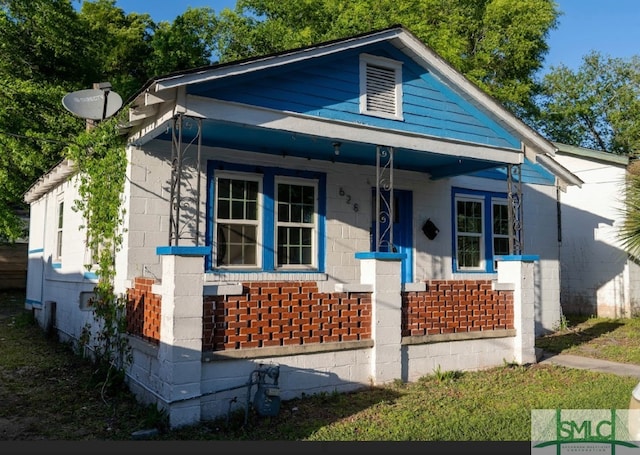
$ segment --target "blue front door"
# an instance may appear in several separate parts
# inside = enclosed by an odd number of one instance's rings
[[[372,202],[371,251],[400,253],[405,255],[401,265],[401,277],[402,283],[413,282],[413,242],[412,227],[413,223],[412,208],[412,191],[393,189],[393,214],[392,219],[384,214],[376,213],[375,199],[376,195],[376,188],[372,188]],[[381,212],[385,212],[386,204],[382,201],[389,201],[390,191],[382,190],[381,195]],[[376,215],[380,221],[380,227],[381,237],[379,242],[376,232]],[[393,224],[389,230],[389,223]]]

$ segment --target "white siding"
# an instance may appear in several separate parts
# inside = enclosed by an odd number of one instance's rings
[[[638,305],[638,266],[629,262],[618,238],[618,229],[623,219],[623,188],[626,169],[624,165],[588,157],[559,154],[555,158],[585,182],[581,187],[569,187],[566,192],[561,194],[562,208],[562,238],[561,261],[562,290],[561,297],[562,305],[566,312],[607,317],[630,317]]]
[[[79,228],[83,225],[81,213],[73,210],[74,203],[78,197],[74,179],[60,184],[31,205],[30,221],[29,268],[27,283],[27,306],[33,308],[36,319],[44,327],[54,326],[63,340],[77,340],[86,324],[94,326],[92,312],[80,309],[80,293],[92,291],[97,281],[90,276],[91,271],[86,266],[88,256],[85,244],[85,232]],[[64,219],[62,239],[62,257],[60,261],[56,260],[58,209],[60,201],[64,201]]]

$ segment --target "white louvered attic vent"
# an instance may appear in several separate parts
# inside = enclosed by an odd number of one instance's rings
[[[401,62],[382,57],[366,54],[361,54],[360,59],[360,112],[363,114],[398,120],[402,120],[402,114],[401,110],[402,102],[401,72],[402,66]]]
[[[395,70],[390,68],[385,68],[368,64],[366,71],[366,110],[370,112],[379,112],[395,116],[396,110]]]

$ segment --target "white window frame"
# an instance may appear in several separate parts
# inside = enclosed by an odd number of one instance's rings
[[[94,248],[90,248],[89,244],[89,240],[88,236],[85,240],[85,269],[91,270],[99,264],[99,260],[100,252],[105,248],[105,244],[102,242]]]
[[[403,120],[402,105],[402,99],[403,95],[402,88],[402,62],[382,57],[366,54],[361,54],[359,64],[359,77],[360,93],[359,100],[361,114],[397,120]],[[395,106],[394,113],[387,112],[369,109],[367,97],[368,91],[368,86],[367,69],[369,66],[378,67],[382,69],[393,71],[395,76],[394,98]]]
[[[495,238],[506,238],[508,242],[510,238],[509,231],[508,229],[507,234],[496,234],[494,230],[493,207],[496,205],[501,205],[506,206],[508,215],[509,207],[508,200],[505,198],[500,198],[492,197],[491,200],[491,215],[492,217],[491,222],[491,226],[492,230],[491,233],[491,237],[492,255],[494,259],[494,269],[497,269],[497,261],[495,260],[496,256],[501,256],[502,254],[496,253],[495,248]]]
[[[231,270],[235,269],[250,270],[258,270],[262,269],[263,245],[261,240],[263,236],[262,232],[263,228],[263,179],[262,175],[250,173],[230,171],[217,171],[214,176],[215,194],[213,212],[214,227],[220,224],[248,224],[256,226],[256,264],[228,264],[217,266],[218,228],[214,229],[213,236],[213,248],[212,252],[213,268],[220,270]],[[258,183],[257,199],[257,220],[244,220],[222,219],[218,217],[219,193],[219,179],[227,179],[249,181],[253,181]]]
[[[318,266],[318,225],[319,221],[318,210],[318,192],[319,188],[318,181],[314,179],[289,177],[283,176],[276,176],[274,180],[274,230],[273,247],[275,252],[274,257],[274,268],[277,270],[315,270]],[[281,184],[287,184],[297,186],[302,186],[313,187],[314,193],[313,223],[295,222],[280,222],[278,219],[278,209],[279,205],[278,194],[278,186]],[[311,228],[311,264],[288,264],[278,265],[279,246],[278,231],[279,227],[298,227]]]
[[[55,240],[56,238],[55,251],[55,262],[61,262],[62,258],[63,249],[64,229],[64,210],[65,202],[63,197],[58,197],[56,200],[56,233]]]
[[[472,271],[486,271],[486,258],[485,245],[486,237],[485,228],[486,224],[485,213],[485,197],[463,194],[457,194],[454,200],[454,223],[455,249],[454,253],[456,258],[457,271],[461,272]],[[482,230],[478,233],[468,233],[459,231],[458,220],[458,202],[468,202],[480,204],[481,221],[480,225]],[[460,264],[458,242],[460,236],[479,238],[479,262],[478,266],[471,267],[467,266],[463,266]]]

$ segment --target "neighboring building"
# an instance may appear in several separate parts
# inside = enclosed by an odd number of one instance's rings
[[[582,187],[569,187],[566,192],[560,195],[561,211],[561,303],[563,311],[567,314],[593,315],[608,318],[630,317],[637,315],[640,304],[640,267],[628,255],[621,246],[619,229],[624,219],[625,194],[624,189],[629,157],[556,143],[556,161],[560,163],[583,181]]]
[[[26,287],[27,265],[27,258],[28,242],[19,241],[14,243],[0,244],[0,290],[24,291]]]
[[[215,417],[245,403],[234,398],[252,393],[249,384],[255,376],[263,380],[254,400],[261,403],[321,392],[345,391],[396,380],[412,381],[438,370],[472,370],[516,362],[535,362],[534,337],[557,328],[561,318],[559,244],[557,237],[557,193],[582,181],[553,160],[556,148],[462,76],[403,27],[394,27],[301,49],[168,75],[151,80],[125,107],[130,113],[123,249],[117,255],[116,291],[127,295],[133,362],[126,372],[130,387],[142,399],[167,409],[173,427]],[[32,205],[27,304],[41,324],[74,341],[93,316],[86,304],[97,278],[87,267],[91,257],[82,243],[81,216],[71,209],[77,193],[72,162],[63,162],[31,188],[24,198]]]
[[[26,235],[24,238],[19,238],[12,242],[0,242],[0,290],[11,291],[24,292],[26,285],[27,267],[28,245],[28,239]],[[28,210],[19,209],[14,212],[22,221],[25,227],[29,226]]]

